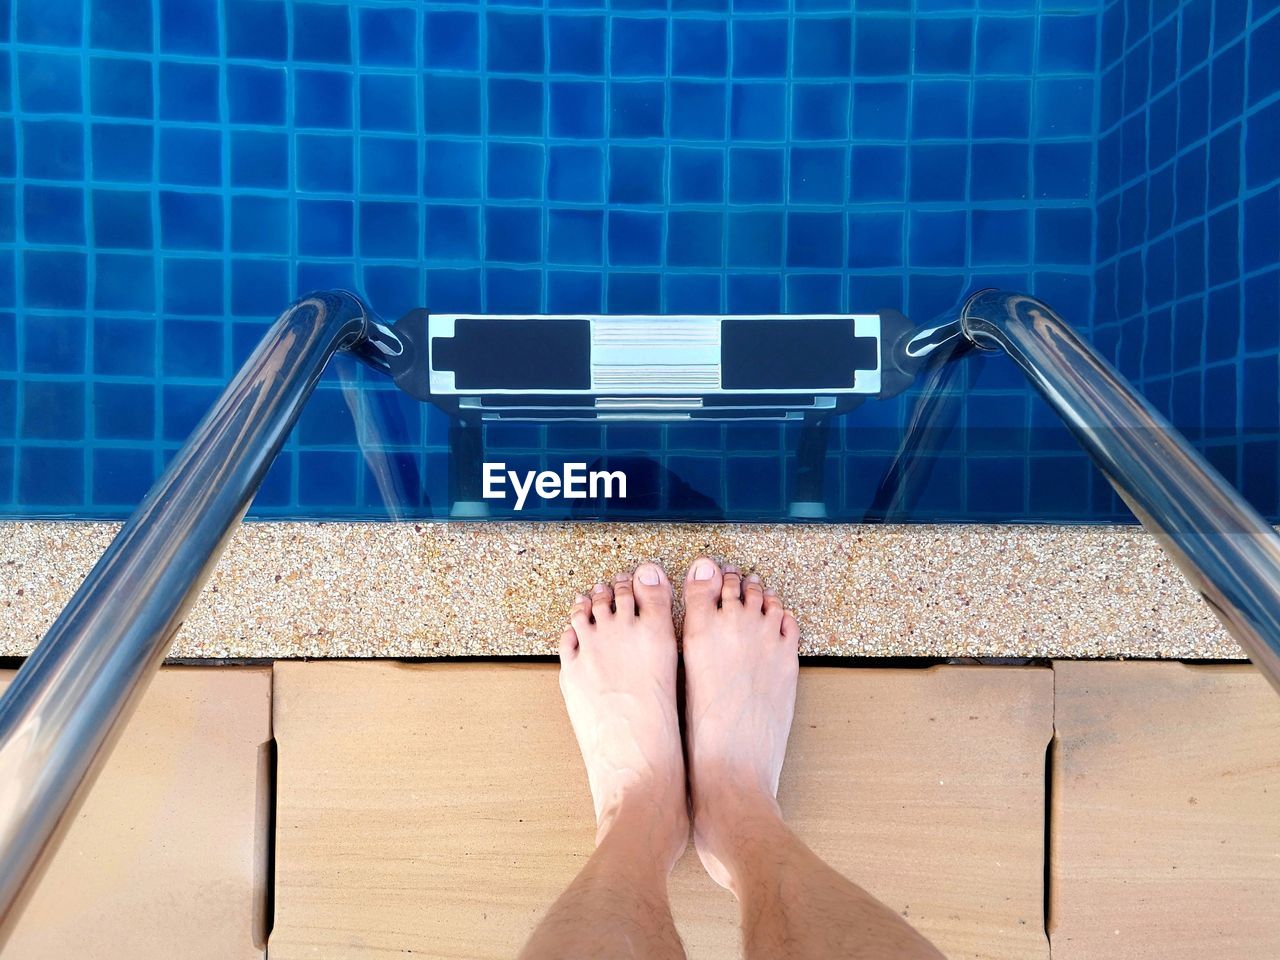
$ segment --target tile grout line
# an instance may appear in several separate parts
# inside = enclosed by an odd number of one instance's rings
[[[1050,738],[1046,747],[1044,786],[1044,832],[1043,847],[1042,914],[1043,928],[1051,960],[1054,952],[1053,927],[1054,890],[1053,873],[1054,787],[1058,748],[1058,739],[1056,709],[1057,704],[1056,673],[1057,659],[1049,660],[1051,688],[1050,693]]]
[[[267,821],[264,835],[266,848],[264,852],[264,885],[262,893],[262,917],[261,940],[263,960],[267,960],[270,954],[270,940],[275,927],[276,909],[276,869],[277,861],[279,790],[279,752],[275,726],[276,692],[276,666],[273,660],[269,665],[270,673],[268,704],[268,723],[270,738],[266,745],[269,751],[266,768]]]

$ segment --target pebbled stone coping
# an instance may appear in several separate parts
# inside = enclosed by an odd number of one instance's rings
[[[864,525],[456,522],[446,523],[251,522],[240,527],[169,653],[174,658],[404,657],[552,655],[573,594],[647,558],[663,563],[678,583],[692,558],[703,552],[761,574],[796,612],[803,629],[802,652],[810,655],[891,657],[1242,658],[1242,653],[1150,536],[1135,526]],[[0,522],[0,656],[28,654],[119,528],[103,522]]]

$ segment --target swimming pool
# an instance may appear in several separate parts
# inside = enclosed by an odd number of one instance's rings
[[[827,0],[638,0],[492,4],[13,0],[0,24],[0,515],[118,517],[126,516],[280,309],[312,288],[356,288],[388,319],[422,305],[441,313],[849,313],[893,307],[924,323],[984,285],[1030,290],[1071,320],[1272,520],[1280,513],[1280,84],[1278,4],[1264,0],[1169,3],[1007,0],[834,3]],[[727,424],[527,423],[486,426],[485,454],[524,472],[583,462],[628,472],[629,497],[574,510],[557,500],[526,504],[520,515],[771,519],[788,516],[800,426],[755,422]],[[446,517],[451,512],[449,418],[360,370],[338,366],[325,377],[252,508],[261,517]],[[1111,490],[1005,359],[972,356],[954,384],[954,426],[896,516],[903,519],[1095,521],[1125,517]],[[918,396],[913,391],[845,414],[829,433],[822,486],[828,519],[864,518]]]

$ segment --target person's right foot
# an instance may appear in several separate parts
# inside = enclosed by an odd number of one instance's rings
[[[571,628],[564,633],[560,647],[560,682],[567,710],[581,749],[596,810],[598,845],[615,826],[660,862],[665,876],[683,851],[688,839],[686,788],[676,702],[677,652],[672,619],[672,587],[661,566],[644,562],[633,573],[617,575],[612,585],[597,583],[590,596],[579,595],[571,611]]]
[[[732,565],[722,570],[714,561],[702,556],[691,567],[684,581],[685,614],[683,640],[685,671],[688,763],[696,848],[704,865],[715,882],[733,890],[729,861],[731,833],[743,826],[743,819],[758,815],[777,817],[776,792],[794,710],[798,672],[799,625],[773,590],[766,590],[755,574],[744,579]]]

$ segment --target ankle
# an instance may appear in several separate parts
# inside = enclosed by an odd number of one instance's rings
[[[664,798],[639,796],[623,798],[617,803],[601,811],[596,834],[597,849],[617,850],[624,859],[636,864],[642,869],[654,865],[665,874],[669,872],[687,844],[689,832],[689,817],[683,797],[677,801]]]
[[[757,788],[738,791],[715,791],[695,799],[694,812],[694,835],[700,857],[714,880],[742,899],[744,878],[760,873],[770,859],[775,857],[791,835],[783,820],[776,799],[767,791]]]
[[[780,809],[770,788],[760,780],[755,771],[709,770],[694,780],[692,793],[694,819],[716,825],[731,826],[735,821],[744,818],[756,819],[769,818],[781,819]]]
[[[756,784],[719,784],[716,788],[697,792],[694,796],[693,811],[694,825],[700,836],[713,837],[719,842],[740,846],[772,831],[775,826],[784,826],[779,805],[770,791]]]

